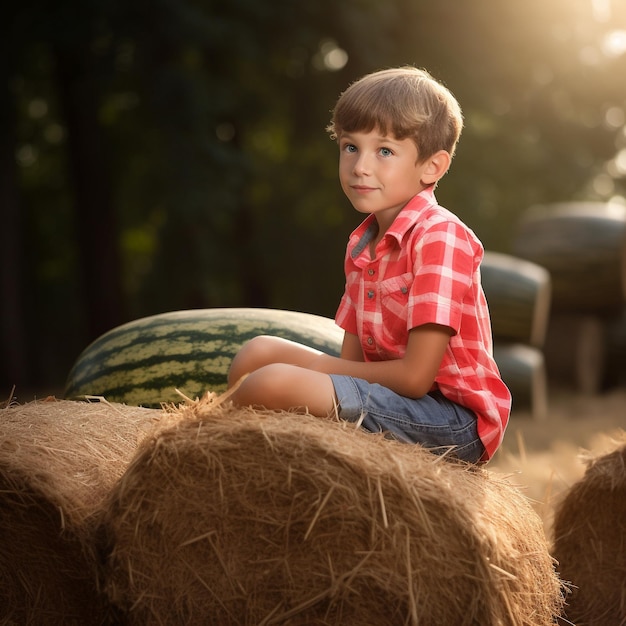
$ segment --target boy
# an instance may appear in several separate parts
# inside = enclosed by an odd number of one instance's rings
[[[446,452],[469,462],[483,462],[491,458],[502,440],[512,400],[493,359],[489,313],[480,282],[479,268],[484,248],[471,230],[453,214],[437,204],[433,189],[449,168],[462,127],[462,113],[452,94],[425,72],[409,66],[372,73],[352,84],[338,99],[328,130],[339,146],[339,176],[342,189],[356,210],[368,215],[350,237],[345,260],[346,287],[335,320],[345,333],[340,357],[333,357],[299,344],[274,337],[260,336],[247,343],[233,360],[229,374],[229,387],[248,374],[231,396],[236,405],[307,411],[319,417],[338,416],[373,432],[382,431],[402,441],[417,443],[438,453]]]

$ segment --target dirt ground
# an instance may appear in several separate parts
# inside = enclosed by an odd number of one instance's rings
[[[585,470],[585,455],[597,456],[614,449],[617,445],[615,438],[626,431],[626,388],[622,387],[599,395],[587,396],[564,390],[550,390],[549,409],[546,419],[535,419],[527,412],[513,412],[502,446],[487,466],[489,470],[505,474],[521,487],[542,519],[547,535],[551,538],[551,525],[554,506],[572,484],[581,478]]]

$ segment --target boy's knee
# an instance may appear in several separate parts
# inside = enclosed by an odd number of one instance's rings
[[[228,372],[228,385],[229,387],[236,383],[241,377],[254,371],[267,364],[271,357],[271,337],[265,336],[257,336],[246,342],[234,357]]]
[[[241,405],[264,406],[273,408],[281,396],[285,386],[284,383],[285,366],[281,364],[269,364],[256,369],[247,376],[235,393],[233,399],[235,403]]]
[[[249,379],[252,386],[253,384],[259,395],[263,395],[272,398],[278,397],[287,384],[288,387],[291,366],[280,363],[272,363],[264,365],[255,371]]]
[[[249,340],[243,345],[238,354],[239,355],[243,355],[249,359],[267,357],[268,353],[271,352],[271,336],[260,335],[262,336],[257,336]]]

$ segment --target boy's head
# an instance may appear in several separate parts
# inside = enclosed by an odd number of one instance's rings
[[[411,138],[417,147],[419,161],[423,161],[443,149],[453,156],[463,125],[463,120],[460,106],[449,90],[435,80],[425,71],[409,66],[399,68],[383,70],[369,74],[350,85],[340,96],[334,109],[331,122],[327,129],[333,139],[339,138],[343,133],[379,131],[383,134],[390,134],[399,139]]]

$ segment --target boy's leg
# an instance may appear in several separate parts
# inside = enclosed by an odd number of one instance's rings
[[[330,376],[295,365],[280,363],[273,363],[257,369],[244,378],[239,387],[235,389],[231,397],[232,401],[239,406],[252,406],[278,410],[292,410],[302,412],[307,412],[319,417],[327,417],[335,412],[336,406],[334,387]]]
[[[397,440],[409,443],[417,443],[433,451],[442,453],[452,449],[454,456],[470,462],[477,462],[483,457],[485,450],[479,435],[475,412],[447,399],[438,389],[418,399],[406,398],[381,385],[371,384],[364,380],[347,376],[329,375],[332,381],[339,407],[339,418],[360,424],[364,429],[373,432],[383,432]]]
[[[232,387],[241,377],[269,364],[278,363],[290,364],[304,367],[322,352],[298,343],[274,336],[258,336],[247,342],[236,355],[231,364],[228,375],[228,386]]]

